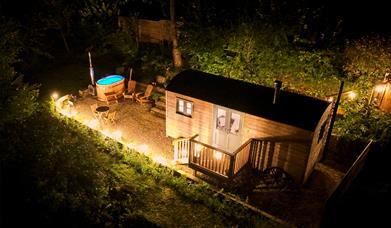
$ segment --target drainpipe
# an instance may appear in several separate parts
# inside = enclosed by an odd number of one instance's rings
[[[321,162],[324,161],[327,155],[329,148],[330,141],[334,124],[336,118],[337,112],[339,105],[343,89],[344,85],[344,81],[340,81],[340,86],[337,98],[333,106],[332,113],[330,121],[330,123],[326,138],[323,152],[320,159]]]
[[[280,95],[280,90],[282,85],[282,81],[276,80],[274,82],[274,86],[275,90],[274,91],[273,104],[278,104]]]

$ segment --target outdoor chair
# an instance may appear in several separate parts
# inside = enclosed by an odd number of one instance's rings
[[[145,91],[145,92],[136,93],[135,96],[136,101],[141,104],[153,102],[152,101],[150,98],[152,94],[153,89],[153,85],[148,85]]]
[[[111,124],[115,124],[116,122],[116,117],[117,111],[110,111],[107,116],[104,116],[103,118],[106,122],[110,122]]]
[[[123,94],[124,98],[127,99],[131,99],[133,101],[135,97],[136,81],[134,80],[130,80],[128,83],[127,89]]]
[[[109,105],[114,103],[118,103],[118,98],[115,92],[106,92],[108,93],[104,93],[104,94],[106,98],[106,103]]]
[[[83,98],[85,98],[88,94],[88,89],[84,90],[79,90],[79,96]]]

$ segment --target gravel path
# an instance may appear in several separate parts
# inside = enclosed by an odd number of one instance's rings
[[[172,143],[172,139],[167,137],[165,133],[165,120],[150,113],[148,106],[138,104],[129,100],[120,100],[118,104],[109,105],[110,110],[116,110],[117,114],[116,118],[117,120],[115,124],[110,124],[101,122],[101,129],[106,129],[112,132],[119,130],[122,132],[122,140],[127,144],[133,144],[136,149],[141,147],[141,150],[146,150],[153,156],[160,156],[168,160],[173,160]],[[100,106],[103,105],[108,105],[104,102],[98,101],[93,97],[88,97],[84,98],[79,98],[76,103],[75,107],[78,113],[77,117],[83,120],[93,119],[94,117],[92,112],[90,106],[96,103]]]

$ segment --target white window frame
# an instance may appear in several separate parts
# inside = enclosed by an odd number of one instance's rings
[[[176,106],[176,113],[179,114],[189,117],[192,117],[193,111],[193,102],[191,101],[180,98],[177,97]]]

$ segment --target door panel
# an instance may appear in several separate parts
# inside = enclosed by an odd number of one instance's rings
[[[216,106],[215,111],[215,127],[214,142],[214,146],[215,146],[224,150],[232,152],[238,148],[241,144],[241,138],[242,118],[240,113],[230,109],[222,107]]]
[[[232,152],[236,150],[241,144],[241,125],[242,123],[240,114],[233,111],[231,111],[230,114],[230,127],[228,133],[228,150]]]
[[[228,140],[226,132],[227,112],[227,110],[222,108],[218,107],[216,111],[215,126],[215,136],[214,143],[217,148],[220,148],[226,150],[227,148],[227,140]]]

